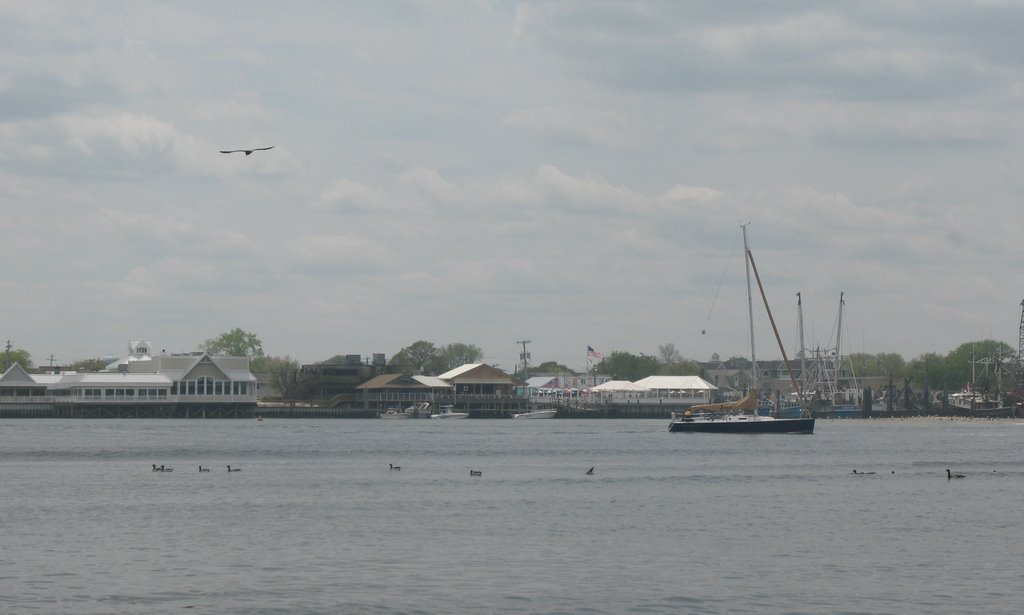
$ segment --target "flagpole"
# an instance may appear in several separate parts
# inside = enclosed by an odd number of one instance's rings
[[[595,380],[593,372],[592,357],[590,351],[590,346],[588,346],[586,357],[587,372],[591,379],[591,386],[593,386]]]

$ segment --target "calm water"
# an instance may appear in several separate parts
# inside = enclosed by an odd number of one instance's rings
[[[0,613],[1017,613],[1024,602],[1024,425],[1018,422],[884,421],[820,421],[814,436],[734,436],[667,433],[665,421],[623,420],[487,421],[272,420],[264,421],[0,421]],[[174,473],[151,473],[150,464],[174,466]],[[947,481],[947,466],[967,479]],[[241,473],[226,473],[227,464],[242,466]],[[850,476],[852,468],[876,475]]]

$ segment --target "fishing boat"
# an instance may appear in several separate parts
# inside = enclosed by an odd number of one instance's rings
[[[681,413],[673,413],[668,428],[669,432],[747,434],[776,433],[789,434],[812,434],[816,420],[809,416],[805,409],[801,407],[799,416],[762,415],[757,412],[760,400],[759,387],[752,386],[743,398],[734,402],[695,405]],[[747,294],[750,328],[753,377],[752,385],[756,385],[757,371],[754,349],[753,318],[750,272],[753,271],[763,302],[798,399],[803,399],[801,388],[794,378],[762,285],[751,252],[747,243],[746,225],[742,225],[747,271]]]
[[[557,413],[557,409],[542,409],[536,408],[524,413],[519,413],[513,414],[513,419],[550,419],[555,417]]]
[[[456,412],[453,405],[446,405],[440,407],[440,412],[430,415],[430,419],[464,419],[469,416],[469,412]]]

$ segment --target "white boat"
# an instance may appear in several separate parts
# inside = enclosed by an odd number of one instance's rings
[[[464,419],[469,416],[469,412],[454,412],[454,405],[441,406],[440,412],[430,415],[430,419]]]
[[[533,409],[528,412],[513,414],[513,419],[550,419],[555,417],[557,413],[557,409],[550,409],[546,410],[538,409]]]
[[[395,408],[390,408],[385,412],[379,414],[379,418],[386,419],[400,419],[419,418],[424,417],[429,414],[430,402],[419,402],[411,405],[402,410]]]

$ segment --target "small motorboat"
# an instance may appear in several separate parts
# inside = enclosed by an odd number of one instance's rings
[[[430,415],[430,419],[464,419],[469,416],[469,412],[456,412],[453,405],[446,405],[440,407],[440,412]]]
[[[524,413],[513,414],[513,419],[550,419],[555,417],[557,413],[557,409],[537,409],[536,408]]]

